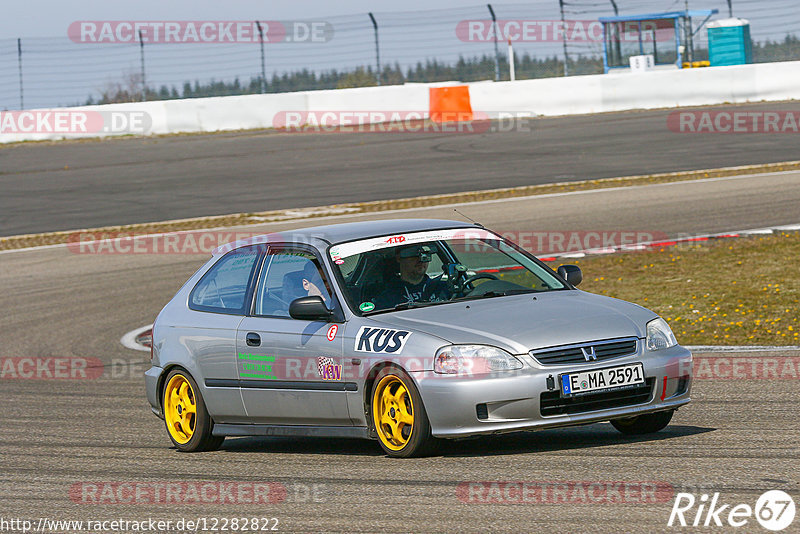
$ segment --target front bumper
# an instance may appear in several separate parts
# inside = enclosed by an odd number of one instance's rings
[[[613,360],[577,366],[542,366],[530,356],[517,356],[527,364],[519,371],[507,372],[489,377],[465,377],[438,375],[429,372],[411,373],[417,384],[435,437],[448,438],[465,437],[475,435],[572,426],[679,408],[689,403],[692,379],[692,355],[686,348],[677,346],[656,352],[644,351],[634,355]],[[542,415],[542,393],[553,392],[548,387],[548,377],[552,377],[557,387],[558,374],[624,365],[639,362],[643,363],[645,376],[652,384],[650,393],[636,399],[629,405],[604,407],[602,403],[594,405],[590,410],[558,415]]]

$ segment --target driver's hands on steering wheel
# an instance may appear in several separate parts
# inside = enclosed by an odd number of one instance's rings
[[[468,273],[466,266],[460,263],[449,263],[442,266],[443,275],[447,274],[447,286],[455,297],[462,297],[476,288],[473,284],[476,280],[500,280],[496,276],[490,273],[476,273],[471,276]]]
[[[479,272],[472,275],[468,275],[467,267],[462,264],[456,263],[450,263],[443,266],[443,271],[448,277],[447,281],[448,287],[454,296],[463,296],[475,289],[473,283],[479,279],[498,280],[498,277],[490,273],[483,273]]]
[[[465,285],[463,281],[467,276],[467,269],[463,264],[457,263],[447,263],[442,266],[443,275],[447,275],[447,282],[448,288],[454,296],[461,294],[465,288]]]
[[[469,285],[472,291],[476,288],[472,284],[477,280],[481,279],[494,280],[499,280],[499,278],[493,274],[489,273],[480,273],[480,272],[466,278],[463,282],[464,288],[465,290]]]

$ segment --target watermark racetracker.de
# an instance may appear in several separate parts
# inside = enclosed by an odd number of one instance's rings
[[[505,239],[514,243],[528,252],[537,256],[583,252],[595,252],[600,253],[613,251],[618,249],[631,248],[641,244],[662,242],[669,237],[665,232],[651,230],[615,230],[607,229],[585,230],[505,230],[497,229],[496,233]],[[452,246],[456,251],[467,252],[481,252],[489,249],[489,245],[471,238],[470,230],[463,232],[464,243],[456,243]]]
[[[195,21],[180,20],[165,21],[150,21],[119,20],[115,21],[76,21],[70,24],[67,30],[68,37],[74,42],[84,44],[139,43],[163,44],[216,43],[260,43],[263,39],[264,44],[285,43],[326,43],[332,40],[335,32],[334,27],[330,22],[318,20],[277,21],[273,20],[257,21],[203,20]]]
[[[15,111],[0,112],[0,135],[7,134],[49,134],[72,135],[94,135],[99,134],[118,135],[125,134],[144,135],[150,132],[152,128],[152,119],[149,113],[139,110],[105,110],[101,111],[89,110],[43,109],[39,110]]]
[[[693,361],[677,360],[667,365],[669,376],[685,376],[690,366],[695,380],[800,380],[800,356],[778,355],[767,355],[745,356],[739,357],[694,355]]]
[[[102,378],[111,379],[141,379],[147,364],[144,360],[133,360],[122,358],[113,358],[108,362],[103,362],[100,358],[94,357],[64,356],[49,356],[45,357],[0,357],[0,380],[98,380]]]
[[[695,110],[691,111],[672,111],[667,118],[667,128],[674,133],[713,134],[796,134],[800,133],[800,112],[786,111],[721,110]]]
[[[487,43],[497,40],[501,42],[544,43],[560,43],[564,41],[575,43],[603,43],[603,24],[597,20],[574,20],[500,19],[495,23],[488,19],[460,20],[455,27],[456,38],[464,42]],[[639,21],[629,21],[609,26],[609,31],[614,32],[610,39],[628,43],[650,42],[669,42],[674,39],[675,31],[673,23],[668,20],[658,21],[641,21],[641,30]]]
[[[63,357],[0,357],[0,380],[94,380],[99,378],[103,375],[105,368],[104,364],[99,358],[87,357],[61,356]]]
[[[472,110],[447,110],[431,112],[427,110],[318,110],[311,111],[287,110],[276,113],[272,120],[274,128],[285,133],[409,133],[432,134],[476,134],[512,132],[529,133],[533,131],[532,123],[534,114],[529,112],[484,111]]]
[[[199,254],[208,255],[218,249],[222,253],[232,250],[233,243],[254,239],[265,234],[254,232],[211,231],[184,231],[155,234],[128,232],[95,232],[89,231],[72,233],[67,238],[67,247],[70,252],[77,254],[170,254],[187,255]]]
[[[188,481],[173,480],[169,481],[86,481],[73,483],[69,489],[69,499],[74,503],[84,505],[105,505],[128,504],[140,505],[171,504],[181,505],[192,504],[242,505],[252,504],[263,505],[286,503],[322,503],[327,501],[327,492],[325,483],[306,484],[302,483],[287,483],[267,481],[258,482],[236,481]]]
[[[461,481],[456,488],[456,495],[459,501],[468,504],[564,504],[568,505],[581,504],[591,505],[612,504],[649,504],[670,502],[675,492],[672,485],[668,482],[648,481],[601,481],[588,480],[584,481]]]

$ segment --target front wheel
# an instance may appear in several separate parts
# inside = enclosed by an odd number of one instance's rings
[[[406,458],[428,454],[433,450],[434,440],[431,435],[430,425],[419,393],[410,377],[403,371],[395,367],[386,367],[379,372],[373,386],[371,396],[371,417],[380,445],[389,456]]]
[[[659,412],[649,414],[645,414],[633,417],[613,420],[609,422],[620,432],[627,435],[638,435],[658,432],[668,426],[674,414],[674,410]]]
[[[178,450],[186,452],[217,450],[224,440],[224,436],[212,436],[213,422],[210,417],[196,383],[190,375],[181,369],[174,369],[167,376],[163,393],[163,404],[164,418],[169,437]]]

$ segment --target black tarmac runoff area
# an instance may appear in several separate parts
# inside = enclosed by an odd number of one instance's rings
[[[557,182],[780,162],[798,159],[796,134],[679,133],[672,110],[661,110],[524,120],[509,131],[490,131],[482,133],[371,133],[309,134],[266,131],[51,143],[23,143],[0,148],[0,236],[78,229],[214,215],[315,206]],[[689,112],[800,111],[799,102],[685,109]]]

